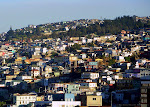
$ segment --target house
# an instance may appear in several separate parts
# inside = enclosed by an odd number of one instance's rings
[[[43,76],[47,78],[49,78],[51,76],[52,72],[52,67],[51,66],[47,66],[43,69],[45,70],[40,74]]]
[[[81,78],[84,79],[94,79],[92,80],[99,78],[99,73],[93,72],[84,72],[81,74]]]
[[[52,101],[34,101],[36,102],[31,102],[26,106],[29,107],[42,107],[46,105],[47,106],[51,106],[52,105]]]
[[[150,92],[150,81],[141,81],[141,107],[148,107],[150,104],[150,98],[149,100]]]
[[[146,69],[141,69],[140,72],[140,76],[141,80],[150,80],[150,70]]]
[[[139,89],[128,89],[126,90],[119,90],[113,91],[111,95],[113,96],[112,99],[112,103],[115,103],[116,105],[121,104],[138,104],[138,103],[140,100],[140,94],[137,94],[141,92],[140,91]]]
[[[87,92],[96,91],[97,86],[97,82],[78,82],[80,85],[80,92],[82,93],[83,92]]]
[[[90,61],[86,61],[88,62],[84,64],[86,65],[83,66],[85,66],[85,70],[88,71],[94,70],[98,69],[98,62]]]
[[[36,101],[44,101],[44,95],[40,95],[42,96],[37,96],[36,99]]]
[[[80,59],[84,59],[88,56],[84,53],[81,54],[77,57]]]
[[[102,96],[92,95],[86,95],[81,97],[81,100],[82,104],[81,102],[82,106],[93,106],[91,107],[95,106],[99,106],[97,107],[102,106]]]
[[[50,91],[53,93],[65,93],[65,89],[67,88],[67,83],[51,83],[50,85],[49,83]],[[69,84],[69,83],[68,82],[68,84]]]
[[[10,82],[10,86],[15,86],[23,82],[22,80],[13,80]]]
[[[31,102],[35,102],[37,98],[36,99],[37,95],[38,94],[33,93],[25,94],[20,94],[17,93],[13,94],[13,104],[17,105],[15,106],[18,107],[20,106],[23,105],[21,106],[29,104]]]
[[[111,49],[113,48],[107,48],[109,49],[105,50],[105,56],[108,55],[106,56],[112,55],[110,56],[114,56],[118,55],[117,50]]]
[[[32,77],[34,78],[38,76],[41,76],[41,74],[39,70],[35,69],[34,69],[30,71]]]
[[[75,97],[74,94],[64,93],[66,94],[48,94],[46,99],[49,101],[52,101],[52,107],[64,107],[62,106],[66,107],[69,106],[70,107],[81,106],[81,102],[79,101],[75,101]]]
[[[70,61],[69,60],[69,56],[67,55],[60,55],[56,57],[54,57],[54,62],[61,63]]]
[[[68,84],[66,89],[66,93],[78,94],[81,93],[80,90],[80,85],[78,84]]]
[[[42,48],[40,49],[41,53],[45,53],[44,54],[49,51],[48,50],[45,46],[44,48]]]
[[[120,72],[121,68],[110,68],[109,70],[113,72],[117,72],[115,73]]]
[[[32,77],[30,76],[25,75],[21,76],[17,76],[18,81],[19,80],[23,80],[32,79]]]
[[[72,37],[71,36],[70,41],[79,40],[79,37]]]
[[[70,107],[81,106],[81,101],[52,101],[52,107]]]
[[[133,79],[127,78],[129,79],[120,79],[116,80],[116,85],[117,87],[116,88],[121,90],[122,89],[132,89],[133,87]]]
[[[116,56],[114,57],[117,61],[121,62],[124,62],[125,60],[123,56]]]
[[[46,66],[45,68],[45,72],[50,73],[52,73],[52,67],[50,66]]]

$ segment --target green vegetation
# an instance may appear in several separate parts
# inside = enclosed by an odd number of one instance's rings
[[[6,103],[7,102],[1,101],[0,103],[0,107],[3,107]]]
[[[71,47],[67,47],[66,50],[69,52],[76,52],[77,49],[78,51],[81,47],[82,46],[76,43],[72,46]]]
[[[115,64],[115,59],[109,59],[109,64],[110,66],[114,64]]]
[[[89,47],[94,47],[94,43],[93,42],[91,43],[87,43],[86,46]]]
[[[51,54],[52,54],[51,57],[52,58],[59,55],[58,54],[58,53],[53,51]]]
[[[130,62],[132,61],[130,59],[132,58],[129,56],[127,57],[125,57],[125,61]]]

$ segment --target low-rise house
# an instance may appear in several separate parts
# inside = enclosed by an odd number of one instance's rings
[[[6,75],[5,81],[6,80],[11,80],[16,78],[18,76],[14,75]]]
[[[69,56],[67,55],[59,55],[61,56],[54,57],[54,62],[60,63],[64,62],[68,62],[69,60]]]
[[[52,107],[63,107],[64,106],[65,107],[70,106],[74,107],[77,106],[81,106],[81,101],[52,101]]]
[[[116,56],[114,57],[117,61],[121,62],[124,62],[125,60],[123,56]]]
[[[66,89],[66,93],[78,94],[82,93],[80,91],[80,85],[78,84],[68,84]]]
[[[10,86],[16,86],[22,82],[22,80],[13,80],[10,82]]]
[[[95,79],[99,78],[99,73],[91,72],[84,72],[81,74],[81,78],[84,79]]]
[[[141,107],[148,107],[150,103],[150,98],[149,100],[150,92],[150,81],[141,81],[141,96],[140,94],[141,98]]]
[[[128,89],[126,90],[117,90],[113,92],[112,93],[111,95],[113,96],[113,100],[112,98],[113,102],[111,102],[117,105],[118,104],[138,104],[138,103],[140,99],[140,95],[138,93],[141,91],[137,89]]]
[[[65,89],[67,88],[67,83],[51,83],[50,85],[49,83],[50,91],[53,93],[65,93]],[[69,83],[68,82],[68,84],[69,84]]]
[[[109,70],[115,73],[116,71],[116,73],[121,71],[121,68],[110,68]]]
[[[121,90],[122,89],[132,89],[133,87],[133,79],[127,78],[129,79],[122,79],[116,80],[116,85],[117,87],[116,88]]]
[[[84,67],[85,65],[85,70],[88,71],[94,70],[98,69],[98,62],[91,61],[86,63],[85,63]]]
[[[23,80],[32,79],[32,76],[24,75],[22,76],[17,76],[18,81],[19,80]]]
[[[38,76],[41,76],[41,74],[40,70],[34,69],[29,72],[32,77],[34,78]]]
[[[36,101],[44,101],[44,95],[40,95],[42,96],[37,96],[36,99]]]
[[[89,92],[94,91],[92,92],[96,91],[97,86],[97,82],[78,82],[80,85],[80,92],[83,93],[81,92],[86,92],[89,91],[87,92],[91,91]]]
[[[65,107],[69,106],[70,107],[81,106],[81,101],[75,101],[75,98],[74,94],[64,94],[64,98],[63,96],[62,99],[58,101],[56,101],[53,97],[52,106],[53,107],[59,107],[62,106],[60,107],[64,106]],[[58,98],[58,94],[56,97]]]
[[[82,106],[99,106],[97,107],[102,106],[102,96],[92,95],[88,95],[86,96],[82,96],[81,98]]]
[[[150,70],[146,69],[141,69],[140,72],[140,76],[141,80],[150,80]]]
[[[15,106],[17,107],[29,104],[31,102],[35,102],[37,98],[36,99],[37,95],[38,94],[33,93],[25,94],[20,94],[17,93],[13,94],[13,104],[17,105]]]

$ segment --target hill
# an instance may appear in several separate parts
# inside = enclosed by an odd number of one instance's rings
[[[35,26],[34,25],[30,25],[27,27],[19,29],[14,30],[13,31],[11,27],[10,30],[6,33],[4,37],[5,41],[12,40],[27,40],[31,38],[32,39],[41,39],[48,38],[50,37],[55,38],[59,37],[63,39],[67,37],[71,37],[76,36],[78,37],[91,34],[92,33],[93,33],[99,36],[107,34],[117,34],[121,32],[121,30],[130,30],[131,32],[136,31],[138,32],[141,28],[150,28],[150,20],[140,20],[142,19],[136,20],[138,18],[135,16],[124,16],[122,17],[118,17],[113,20],[107,19],[103,20],[93,19],[83,19],[71,21],[63,22],[52,23],[39,25]]]

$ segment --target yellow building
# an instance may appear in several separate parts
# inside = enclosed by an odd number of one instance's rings
[[[14,71],[14,75],[18,75],[20,72],[21,71]]]
[[[11,80],[17,77],[16,75],[6,75],[6,80]]]
[[[37,101],[44,101],[44,96],[37,96]]]
[[[26,83],[30,83],[34,80],[32,79],[24,79],[24,81],[28,82]]]
[[[18,64],[22,64],[22,57],[17,57],[17,59],[15,59],[15,63]]]
[[[79,40],[79,37],[71,37],[70,39],[71,41],[78,40]]]
[[[95,96],[91,95],[93,96],[87,96],[87,106],[102,106],[102,96]]]
[[[82,106],[89,106],[87,107],[92,106],[102,106],[102,96],[92,95],[86,95],[88,96],[83,96],[81,102],[82,100]]]
[[[95,59],[96,62],[103,62],[103,59]]]
[[[72,53],[69,57],[69,61],[74,62],[72,61],[77,61],[78,59],[76,55],[75,57]]]
[[[31,63],[30,59],[26,59],[25,62],[27,64],[31,64]]]

